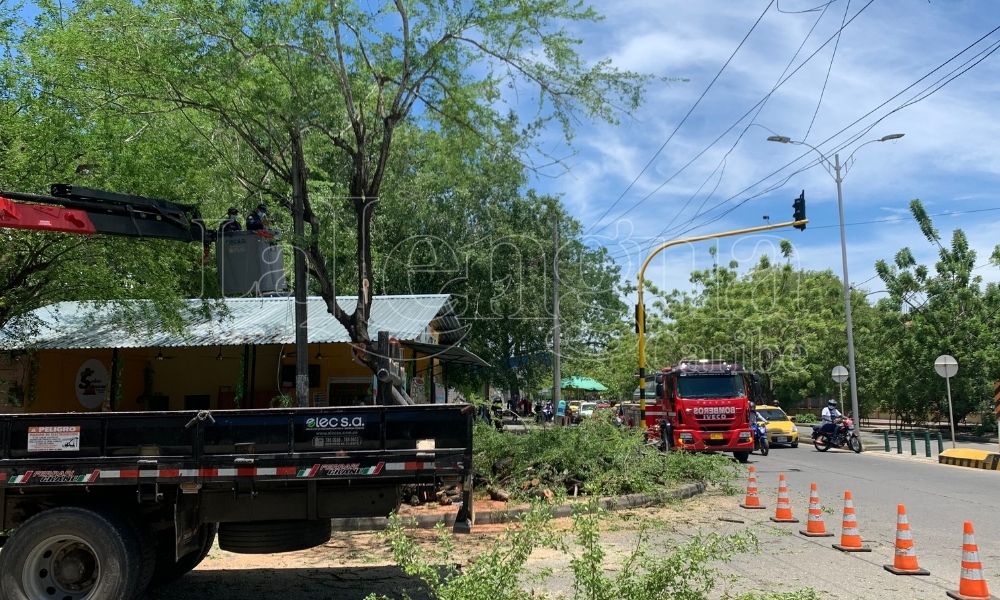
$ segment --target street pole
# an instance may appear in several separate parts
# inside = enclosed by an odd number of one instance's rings
[[[293,245],[294,257],[294,309],[296,358],[296,400],[299,407],[309,407],[307,312],[307,295],[306,268],[304,252],[304,197],[306,193],[306,169],[300,131],[293,128],[291,137],[292,147],[293,231],[295,240]]]
[[[948,401],[949,411],[949,422],[951,435],[952,447],[953,449],[956,448],[955,433],[954,420],[953,415],[952,400],[950,388],[950,377],[945,377],[946,381],[946,385]]]
[[[646,363],[645,350],[646,345],[645,334],[644,282],[646,269],[657,254],[670,247],[682,244],[766,231],[793,226],[804,226],[808,223],[808,219],[785,222],[729,231],[667,241],[655,248],[646,258],[642,264],[637,277],[637,297],[636,318],[638,341],[638,368],[640,399],[640,412],[641,428],[646,429],[645,412],[646,405],[645,384]]]
[[[560,346],[561,342],[559,294],[559,246],[560,242],[559,229],[559,218],[556,212],[556,217],[553,238],[554,242],[553,251],[553,355],[553,379],[552,408],[553,412],[557,412],[561,396],[561,353]]]
[[[837,187],[839,222],[843,277],[843,283],[848,346],[848,362],[852,412],[853,419],[860,427],[860,415],[858,402],[856,368],[851,299],[851,291],[848,270],[847,249],[842,187],[843,178],[838,153],[834,157],[835,180]]]

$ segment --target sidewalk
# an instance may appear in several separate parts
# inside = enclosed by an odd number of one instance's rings
[[[900,427],[899,423],[884,419],[863,419],[863,423],[858,428],[862,431],[871,431],[880,433],[884,430],[894,431]],[[992,431],[989,435],[977,436],[957,428],[956,433],[956,442],[961,441],[986,444],[992,443],[995,447],[998,443],[997,431]],[[941,431],[944,438],[950,441],[950,431],[948,422],[939,422],[937,423],[928,423],[924,426],[914,428],[918,435],[922,436],[925,429],[929,429],[933,434],[937,431]],[[909,429],[905,427],[901,430],[908,433]]]
[[[916,431],[914,435],[914,444],[911,446],[909,432],[904,432],[900,440],[902,447],[900,452],[897,446],[897,439],[893,431],[889,436],[889,454],[896,457],[938,462],[939,448],[936,435],[932,435],[930,443],[930,457],[927,456],[927,444],[922,431]],[[866,452],[886,454],[885,449],[885,439],[881,429],[862,428],[859,433]],[[1000,447],[996,442],[990,443],[984,443],[956,440],[955,447],[994,452],[1000,451]],[[945,451],[953,447],[949,435],[944,435],[942,447]],[[910,452],[915,449],[915,454]]]

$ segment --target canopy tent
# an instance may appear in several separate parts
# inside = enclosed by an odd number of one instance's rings
[[[562,379],[561,384],[561,389],[566,390],[574,390],[594,392],[603,392],[608,391],[608,388],[596,380],[588,377],[579,377],[576,376]]]
[[[580,400],[590,398],[596,398],[600,393],[608,391],[608,388],[593,378],[575,376],[562,379],[560,389],[570,393],[562,394],[564,400]],[[551,399],[552,395],[552,388],[544,388],[538,392],[538,397],[545,399]]]

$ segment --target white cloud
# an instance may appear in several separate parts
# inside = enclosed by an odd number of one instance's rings
[[[571,175],[539,183],[544,190],[562,192],[570,209],[588,228],[617,199],[669,136],[763,9],[763,5],[717,0],[702,1],[628,0],[596,4],[608,19],[580,31],[586,54],[595,60],[610,56],[618,66],[662,76],[691,78],[688,82],[655,83],[644,106],[619,126],[587,125],[578,131]],[[847,166],[843,187],[847,222],[866,221],[907,214],[909,200],[921,197],[930,212],[1000,207],[1000,144],[1000,124],[995,107],[1000,85],[999,52],[931,97],[887,117],[859,141],[898,131],[907,134],[901,141],[865,146]],[[676,223],[687,223],[717,181],[710,176],[744,124],[659,190],[664,182],[769,91],[819,13],[791,15],[770,11],[698,108],[605,220],[596,227],[599,234],[613,240],[617,217],[647,195],[651,196],[626,216],[634,242],[657,234],[676,216]],[[809,141],[816,145],[918,79],[991,28],[1000,17],[1000,2],[977,0],[961,3],[914,3],[907,0],[882,0],[873,4],[844,31]],[[836,224],[836,187],[830,175],[817,166],[798,174],[770,193],[744,203],[722,219],[694,233],[759,224],[764,213],[774,222],[790,217],[792,198],[805,188],[812,226]],[[778,181],[777,177],[755,187],[751,185],[806,151],[802,148],[766,142],[767,130],[753,126],[726,160],[725,173],[705,209],[721,204],[712,216],[744,199],[743,188],[753,194]],[[829,45],[770,98],[757,123],[794,138],[804,135],[815,110],[833,49]],[[923,240],[910,220],[849,229],[852,280],[870,279],[876,258],[890,258],[903,245],[919,246]],[[804,266],[840,271],[838,231],[834,228],[781,233],[796,242]],[[963,227],[983,257],[989,254],[996,234],[981,227],[989,212],[937,219],[942,230]],[[798,60],[802,60],[839,27],[845,2],[833,2]],[[663,283],[688,280],[674,273],[702,263],[676,260],[663,267]],[[875,114],[881,116],[920,89],[920,85]],[[783,1],[783,10],[808,8],[809,2]],[[682,213],[678,211],[708,178],[709,182]],[[624,274],[634,275],[639,247]],[[855,148],[849,146],[839,153],[845,161]],[[924,82],[924,86],[944,74],[944,69]],[[851,15],[865,4],[852,2]],[[834,144],[821,146],[828,153]]]

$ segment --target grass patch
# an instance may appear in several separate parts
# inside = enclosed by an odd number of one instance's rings
[[[706,600],[724,578],[717,566],[719,561],[729,561],[741,554],[759,551],[759,543],[752,531],[727,536],[716,533],[699,534],[677,545],[652,544],[642,531],[633,549],[625,555],[620,567],[612,571],[600,536],[601,524],[608,516],[592,503],[579,509],[574,516],[571,535],[553,529],[547,508],[538,506],[525,516],[520,526],[509,531],[506,538],[496,540],[491,548],[460,566],[453,562],[454,547],[449,533],[439,529],[439,542],[434,549],[420,548],[394,516],[385,534],[397,562],[405,573],[422,581],[429,597],[435,600],[551,600],[557,598],[580,600]],[[523,581],[540,579],[526,576],[526,564],[532,552],[539,548],[555,549],[566,555],[573,588],[569,595],[555,595],[537,589],[530,591],[522,587]],[[725,596],[726,600],[819,600],[814,591],[807,589],[788,593],[747,592],[737,596]],[[389,600],[384,596],[372,596],[367,600]],[[542,579],[553,571],[546,568],[540,575]]]

